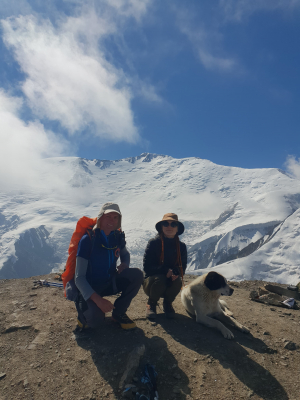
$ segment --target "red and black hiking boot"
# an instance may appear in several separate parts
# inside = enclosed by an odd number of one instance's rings
[[[148,318],[150,320],[155,320],[156,318],[156,310],[157,302],[153,301],[149,299],[147,303],[146,310],[146,318]]]
[[[167,318],[171,319],[174,318],[175,314],[175,311],[172,305],[173,304],[169,302],[165,300],[164,299],[163,305],[163,309]]]
[[[127,330],[131,330],[136,328],[136,326],[135,322],[130,319],[127,315],[126,313],[122,314],[119,314],[114,312],[112,315],[112,319],[120,325],[122,329]]]

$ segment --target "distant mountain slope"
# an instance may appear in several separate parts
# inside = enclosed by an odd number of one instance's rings
[[[123,216],[123,227],[132,257],[132,265],[142,268],[142,256],[148,240],[155,235],[155,224],[167,212],[176,212],[187,229],[181,239],[189,246],[189,270],[199,274],[208,268],[225,268],[226,264],[233,275],[232,269],[227,261],[233,259],[244,249],[247,253],[262,251],[264,246],[257,250],[254,243],[269,234],[300,206],[300,181],[293,179],[278,169],[248,169],[220,166],[209,161],[197,158],[175,159],[171,157],[146,153],[139,156],[115,161],[105,160],[90,160],[73,157],[44,159],[36,181],[29,187],[12,189],[10,193],[2,193],[0,197],[0,222],[1,278],[23,277],[48,272],[53,268],[63,267],[66,260],[69,241],[77,220],[83,215],[96,216],[102,204],[107,201],[119,202]],[[287,273],[277,275],[279,279],[287,281],[299,280],[299,271],[290,276],[291,261],[281,264]],[[260,274],[260,264],[253,268],[252,278]],[[235,279],[243,279],[244,275],[237,269]],[[283,250],[282,257],[290,258],[290,253]],[[262,278],[268,281],[268,275]]]
[[[258,249],[244,258],[242,253],[239,258],[220,265],[213,269],[225,274],[230,279],[236,278],[249,280],[266,278],[271,281],[296,283],[300,281],[300,264],[299,259],[300,251],[299,247],[300,239],[300,209],[298,209],[282,223],[276,227],[274,232],[270,235],[261,238]]]

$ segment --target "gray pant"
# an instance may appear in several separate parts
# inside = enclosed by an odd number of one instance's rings
[[[121,292],[121,296],[116,299],[114,305],[115,308],[113,313],[120,314],[125,314],[132,300],[137,294],[143,281],[143,274],[141,270],[137,268],[126,268],[121,273],[116,275],[116,282],[118,293]],[[104,320],[105,315],[101,309],[89,298],[86,302],[80,295],[78,300],[75,304],[78,312],[78,319],[83,325],[87,325],[92,328],[96,328],[100,326]],[[103,293],[99,293],[102,297],[114,294],[113,291],[113,287],[108,287]]]
[[[150,301],[156,302],[162,297],[167,301],[171,303],[173,302],[180,291],[182,285],[182,281],[180,277],[173,281],[171,281],[164,275],[154,275],[149,277],[144,280],[143,288]]]

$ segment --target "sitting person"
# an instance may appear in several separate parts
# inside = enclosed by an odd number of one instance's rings
[[[186,245],[180,241],[178,236],[184,232],[184,225],[178,221],[177,214],[169,213],[163,216],[163,219],[156,224],[157,236],[149,241],[145,251],[143,262],[143,266],[145,274],[145,278],[143,286],[144,291],[149,298],[147,303],[146,316],[149,319],[155,319],[157,302],[161,297],[164,298],[163,305],[163,309],[167,318],[173,318],[175,312],[172,303],[180,291],[182,284],[182,279],[186,269],[187,263],[187,252]]]
[[[136,327],[135,323],[125,314],[133,298],[136,296],[143,281],[143,273],[138,268],[129,268],[130,259],[130,255],[125,245],[125,237],[124,233],[120,231],[122,216],[118,205],[113,203],[105,203],[102,207],[98,215],[96,224],[92,231],[84,235],[79,242],[76,260],[75,280],[75,284],[79,290],[79,294],[75,303],[78,313],[78,324],[80,328],[85,327],[96,328],[104,321],[105,314],[112,311],[112,318],[124,329],[132,329]],[[121,292],[121,296],[117,298],[113,304],[103,297],[116,294]],[[120,255],[121,263],[117,268],[117,260]]]

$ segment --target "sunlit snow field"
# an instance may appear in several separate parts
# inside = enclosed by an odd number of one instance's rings
[[[300,181],[292,178],[277,169],[246,169],[216,165],[210,161],[196,158],[177,159],[149,154],[143,154],[138,157],[114,161],[86,160],[74,157],[45,159],[40,164],[32,183],[26,186],[19,185],[12,190],[3,192],[0,197],[0,241],[2,277],[21,277],[22,261],[26,267],[26,277],[35,274],[39,267],[39,260],[46,261],[42,271],[64,268],[69,241],[78,219],[83,215],[95,217],[103,203],[111,201],[119,203],[123,215],[122,226],[131,255],[131,266],[142,268],[142,258],[147,241],[156,234],[154,225],[166,212],[176,212],[187,229],[180,239],[188,245],[189,255],[188,271],[200,274],[212,269],[219,271],[232,280],[261,279],[286,283],[297,283],[300,279],[299,255],[300,215]],[[224,257],[233,256],[259,239],[263,240],[263,245],[248,256],[217,265]]]

